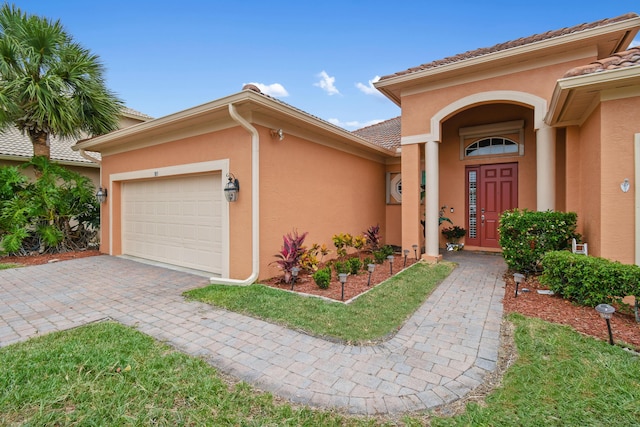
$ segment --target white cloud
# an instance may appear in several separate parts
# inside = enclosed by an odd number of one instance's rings
[[[284,87],[284,86],[278,83],[269,84],[269,85],[261,83],[251,82],[250,84],[257,86],[261,92],[267,95],[275,97],[285,97],[290,96],[288,92]],[[243,86],[247,84],[246,82]]]
[[[640,46],[640,39],[636,39],[631,42],[630,47],[635,47]]]
[[[334,85],[335,81],[335,77],[329,76],[324,70],[316,76],[321,79],[313,85],[322,88],[328,95],[333,95],[340,94],[339,90]]]
[[[373,95],[383,97],[382,93],[375,88],[373,84],[373,83],[377,82],[380,78],[381,77],[376,75],[373,79],[368,81],[368,85],[366,85],[360,82],[356,83],[356,87],[365,94],[369,95]]]
[[[374,119],[367,122],[351,121],[343,122],[336,118],[331,118],[327,121],[339,127],[349,130],[354,130],[373,125],[382,122],[383,120]]]

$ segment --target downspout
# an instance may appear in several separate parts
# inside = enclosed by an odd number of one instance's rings
[[[211,283],[221,284],[240,285],[242,286],[251,284],[257,280],[259,272],[259,174],[259,135],[257,130],[246,120],[238,114],[234,105],[231,102],[228,107],[231,118],[251,134],[252,156],[252,238],[252,274],[247,278],[242,280],[227,278],[221,278],[213,277],[209,279]]]

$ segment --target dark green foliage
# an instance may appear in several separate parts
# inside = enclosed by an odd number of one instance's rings
[[[350,258],[348,261],[350,271],[350,274],[355,275],[359,274],[360,270],[361,269],[363,264],[362,262],[359,258],[355,257],[354,258]]]
[[[515,209],[504,212],[500,218],[499,233],[503,256],[509,268],[516,271],[527,273],[541,271],[540,263],[545,253],[557,250],[562,250],[568,247],[570,239],[579,236],[575,233],[577,220],[577,214],[572,212],[537,212]]]
[[[633,265],[627,265],[601,258],[576,254],[566,251],[554,251],[545,254],[542,261],[543,271],[540,281],[547,286],[557,294],[578,304],[592,307],[602,303],[612,303],[628,295],[640,296],[640,267]]]
[[[320,269],[313,274],[313,278],[318,287],[322,289],[328,289],[331,279],[331,268],[324,268]]]
[[[386,260],[389,255],[393,255],[394,252],[392,247],[390,245],[386,245],[384,246],[378,250],[373,252],[374,259],[377,264],[381,264]]]
[[[340,273],[348,274],[350,270],[350,266],[348,261],[337,261],[333,263],[334,270],[336,271],[336,274],[342,274]]]
[[[34,157],[24,168],[31,166],[38,171],[38,177],[31,182],[17,167],[0,167],[0,246],[4,249],[3,253],[24,254],[35,251],[42,252],[61,252],[86,248],[96,239],[96,230],[99,226],[99,206],[94,196],[94,186],[88,178],[49,161],[44,157]]]
[[[275,262],[284,273],[284,279],[285,283],[290,283],[292,278],[291,269],[299,266],[301,258],[305,252],[303,245],[306,237],[308,233],[306,232],[299,234],[297,230],[294,231],[283,236],[283,245],[280,251],[274,256],[278,258]]]

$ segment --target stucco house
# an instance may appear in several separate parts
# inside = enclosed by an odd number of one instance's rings
[[[76,144],[73,149],[99,151],[102,156],[102,185],[109,193],[103,206],[101,251],[114,255],[122,254],[209,272],[221,283],[247,283],[279,273],[271,263],[282,242],[282,236],[293,229],[310,232],[306,242],[331,243],[331,235],[342,232],[357,233],[379,223],[386,243],[412,250],[413,245],[421,245],[424,259],[437,260],[443,243],[438,220],[442,207],[455,224],[467,228],[466,249],[498,250],[497,219],[503,210],[518,207],[533,210],[565,210],[579,213],[579,231],[589,244],[589,253],[629,263],[640,263],[640,235],[636,227],[640,196],[636,186],[640,165],[640,48],[628,48],[640,28],[640,16],[630,14],[535,35],[439,60],[383,77],[375,86],[401,109],[401,116],[355,132],[347,131],[248,87],[225,98]],[[240,181],[237,201],[227,202],[223,194],[228,177]]]

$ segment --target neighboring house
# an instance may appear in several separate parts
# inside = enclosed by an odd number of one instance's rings
[[[79,152],[71,149],[76,141],[72,139],[63,139],[52,137],[50,142],[51,152],[51,160],[63,165],[92,179],[95,186],[99,186],[100,176],[100,165],[92,160],[82,156]],[[28,136],[22,134],[14,126],[0,133],[0,166],[23,164],[31,159],[33,155],[33,146]],[[129,108],[123,108],[120,122],[120,128],[131,126],[153,118]],[[100,161],[100,153],[86,153],[95,159]]]
[[[437,222],[442,208],[455,224],[467,227],[466,248],[498,251],[497,221],[502,210],[513,208],[577,211],[580,228],[592,254],[631,263],[638,262],[640,233],[635,227],[640,197],[636,184],[640,168],[640,48],[627,49],[640,28],[638,14],[627,15],[550,32],[460,54],[381,78],[375,87],[403,109],[400,117],[351,133],[261,93],[250,85],[241,92],[206,104],[76,144],[75,149],[93,150],[102,153],[102,185],[110,191],[102,212],[102,251],[114,255],[124,254],[214,273],[222,283],[247,283],[279,273],[272,263],[282,243],[282,235],[292,231],[309,232],[307,243],[331,243],[331,236],[339,232],[360,233],[370,226],[380,223],[385,242],[413,251],[413,245],[420,245],[426,259],[437,260],[444,242]],[[228,174],[241,182],[238,201],[227,203],[223,194]],[[426,239],[420,221],[426,217]]]

